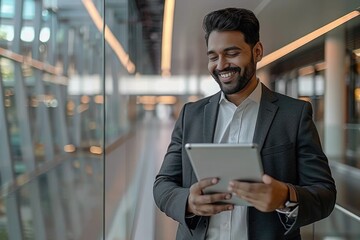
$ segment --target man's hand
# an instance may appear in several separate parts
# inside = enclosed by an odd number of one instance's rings
[[[228,193],[204,194],[203,193],[203,189],[210,186],[217,184],[219,180],[216,178],[208,178],[200,181],[194,184],[190,188],[190,194],[188,200],[187,213],[196,215],[201,216],[211,216],[215,214],[219,213],[223,211],[232,210],[234,206],[231,204],[214,204],[221,200],[230,199],[232,194]]]
[[[262,178],[263,183],[252,183],[236,181],[231,181],[229,184],[229,191],[252,204],[255,208],[263,212],[269,212],[273,211],[278,208],[283,207],[288,197],[288,188],[286,184],[277,180],[273,178],[268,175],[264,174]]]

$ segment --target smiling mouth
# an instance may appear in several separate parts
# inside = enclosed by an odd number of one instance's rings
[[[229,78],[233,76],[236,72],[234,71],[230,72],[222,72],[218,74],[221,78]]]

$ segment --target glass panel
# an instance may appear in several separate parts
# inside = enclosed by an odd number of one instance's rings
[[[140,53],[144,58],[148,53],[143,52],[144,47],[141,22],[135,1],[115,1],[105,0],[105,7],[106,17],[105,22],[106,26],[109,30],[105,36],[105,51],[106,55],[105,62],[105,90],[106,94],[105,101],[106,114],[105,131],[106,151],[105,186],[105,233],[106,239],[137,239],[134,235],[134,230],[137,225],[136,217],[139,212],[139,201],[143,192],[150,188],[142,188],[143,182],[143,169],[152,167],[146,165],[145,156],[141,149],[148,140],[133,131],[138,127],[139,107],[136,103],[136,97],[123,92],[123,83],[128,76],[133,77],[132,68],[128,63],[134,60],[134,55]],[[128,54],[129,59],[125,59],[119,54],[121,47]],[[147,209],[152,212],[152,206]],[[149,223],[147,227],[153,227]]]
[[[4,18],[13,18],[15,10],[15,0],[2,0],[1,6],[0,9],[1,16]]]
[[[59,166],[36,178],[15,191],[10,193],[5,197],[1,199],[1,205],[5,212],[12,211],[11,214],[15,213],[9,206],[10,203],[17,203],[15,212],[19,215],[21,223],[21,231],[24,239],[41,239],[41,231],[45,239],[101,239],[101,223],[88,226],[90,219],[101,219],[102,202],[98,200],[101,196],[102,192],[102,183],[98,180],[102,178],[102,164],[96,157],[88,156],[82,157],[72,157]],[[10,225],[7,218],[2,218],[0,226],[0,239],[9,239],[9,234],[6,227],[7,225],[11,231],[15,229]],[[36,226],[40,215],[44,221],[44,226]],[[4,215],[4,211],[0,214]]]
[[[285,94],[286,90],[286,79],[278,79],[275,83],[275,89],[277,92]]]
[[[314,224],[310,224],[310,225],[303,226],[300,230],[301,232],[301,236],[303,240],[313,240],[314,232]]]
[[[338,206],[329,217],[316,223],[314,229],[314,240],[327,239],[339,239],[354,240],[360,239],[360,216],[354,216],[350,215],[347,211],[339,206]]]
[[[360,168],[360,157],[359,159],[360,153],[360,124],[348,124],[345,126],[346,146],[346,157],[345,164],[358,168]]]
[[[103,154],[104,150],[103,135],[104,123],[103,66],[104,54],[102,33],[91,20],[82,0],[44,1],[46,0],[2,0],[0,4],[1,13],[0,18],[0,137],[0,188],[1,192],[0,203],[0,239],[20,240],[25,239],[47,240],[88,239],[101,239],[103,214]],[[105,1],[93,1],[100,10]],[[96,89],[96,91],[81,91],[84,89]]]
[[[13,26],[4,24],[2,26],[0,23],[0,39],[1,41],[5,40],[10,42],[13,41],[14,37],[14,30]]]
[[[23,18],[27,20],[30,20],[34,18],[35,8],[34,0],[24,0],[24,5]]]
[[[300,76],[299,78],[298,85],[298,91],[300,96],[311,96],[315,93],[314,92],[313,86],[314,86],[313,82],[314,80],[312,75],[308,75],[304,76]]]

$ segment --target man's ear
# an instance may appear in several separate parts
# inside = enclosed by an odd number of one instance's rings
[[[253,54],[255,62],[257,62],[261,61],[261,60],[263,56],[263,47],[261,42],[257,42],[254,47],[253,50]]]

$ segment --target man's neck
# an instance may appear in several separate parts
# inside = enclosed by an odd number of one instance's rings
[[[255,75],[249,82],[245,88],[238,92],[233,94],[230,94],[226,95],[226,98],[231,102],[238,106],[255,90],[259,81],[256,77]]]

